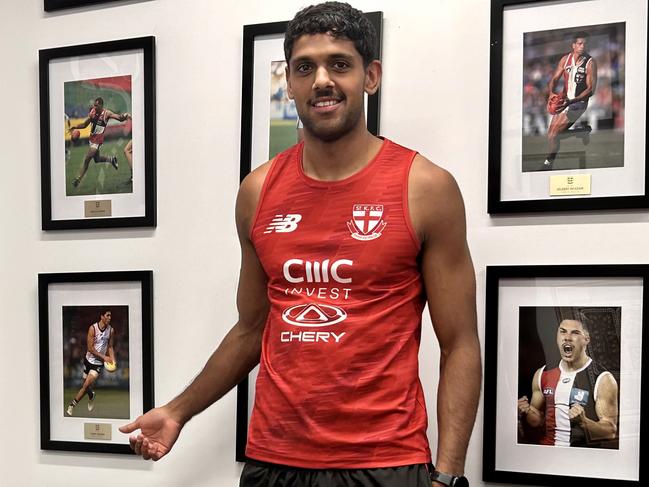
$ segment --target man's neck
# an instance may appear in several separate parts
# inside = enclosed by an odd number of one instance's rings
[[[585,354],[583,354],[578,360],[574,361],[571,363],[569,363],[564,360],[563,363],[564,369],[567,371],[576,371],[582,369],[587,363],[589,359],[589,357]]]
[[[314,179],[326,181],[335,181],[344,179],[358,172],[372,160],[381,148],[382,141],[368,132],[363,124],[359,130],[355,130],[332,142],[323,141],[312,136],[305,131],[304,138],[304,148],[302,160],[304,173]]]

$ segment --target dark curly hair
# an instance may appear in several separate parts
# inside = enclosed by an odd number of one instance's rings
[[[294,43],[300,36],[313,34],[328,33],[336,38],[342,38],[352,41],[363,60],[365,66],[377,58],[377,34],[372,24],[363,13],[346,3],[331,1],[307,7],[298,12],[288,24],[284,42],[284,50],[286,61],[289,62],[291,56]]]

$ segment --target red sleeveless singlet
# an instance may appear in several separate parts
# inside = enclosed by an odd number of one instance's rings
[[[424,396],[418,375],[418,353],[425,296],[417,259],[420,246],[409,219],[407,200],[408,174],[416,153],[385,139],[377,156],[357,173],[341,181],[317,181],[303,174],[301,143],[276,156],[264,182],[250,236],[268,279],[269,314],[264,331],[260,366],[246,452],[251,459],[306,468],[376,468],[429,462],[431,457],[426,435],[427,419]]]

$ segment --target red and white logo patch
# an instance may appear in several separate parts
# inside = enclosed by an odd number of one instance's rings
[[[375,239],[380,237],[387,223],[383,221],[383,205],[369,204],[354,204],[352,212],[352,220],[346,223],[349,229],[353,238],[363,241]]]

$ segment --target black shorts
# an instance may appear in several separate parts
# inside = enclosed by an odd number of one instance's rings
[[[95,370],[99,375],[103,369],[103,365],[97,365],[93,364],[87,360],[88,359],[84,357],[84,375],[88,375],[91,370]]]
[[[248,460],[241,475],[239,487],[431,487],[428,465],[423,464],[383,468],[357,469],[308,469],[278,465],[252,460]]]

